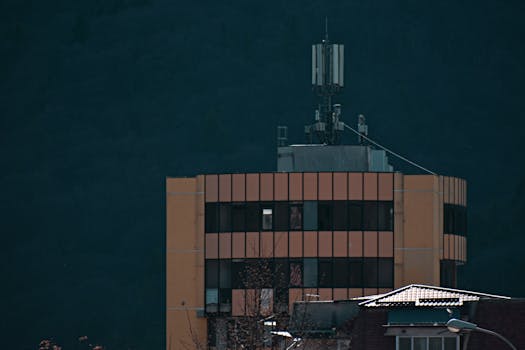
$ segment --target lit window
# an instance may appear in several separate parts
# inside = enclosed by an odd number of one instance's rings
[[[268,208],[263,208],[262,211],[262,229],[265,230],[272,230],[272,224],[273,210]]]

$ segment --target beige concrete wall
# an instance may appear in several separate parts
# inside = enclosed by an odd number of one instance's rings
[[[394,181],[395,190],[394,201],[396,216],[394,241],[395,261],[395,288],[414,283],[434,285],[440,285],[440,261],[442,246],[442,194],[440,187],[439,177],[434,175],[408,175],[396,174]]]
[[[197,318],[197,309],[204,308],[204,214],[204,192],[203,177],[193,178],[167,178],[166,183],[166,320],[166,342],[167,350],[174,350],[188,347],[197,348],[194,343],[199,342],[206,345],[206,318]]]

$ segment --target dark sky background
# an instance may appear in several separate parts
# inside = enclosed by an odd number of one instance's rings
[[[288,125],[291,142],[303,143],[302,126],[312,121],[315,102],[310,85],[310,45],[323,37],[325,16],[329,17],[331,40],[345,44],[346,88],[339,98],[345,122],[354,125],[360,112],[366,115],[371,137],[437,173],[467,178],[469,185],[469,263],[462,268],[460,288],[525,297],[523,216],[525,212],[524,33],[525,1],[329,1],[293,0],[254,2],[241,0],[223,1],[107,0],[67,1],[4,0],[0,4],[0,192],[2,342],[6,348],[35,349],[39,339],[51,336],[74,350],[77,337],[84,334],[114,349],[162,349],[164,345],[165,177],[215,172],[274,171],[276,125]],[[397,169],[410,173],[418,170],[395,162]]]

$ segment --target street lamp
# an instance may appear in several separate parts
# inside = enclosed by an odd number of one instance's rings
[[[476,324],[458,319],[453,318],[448,321],[446,325],[449,331],[454,333],[458,333],[462,331],[476,331],[492,335],[497,337],[502,340],[514,350],[518,349],[507,339],[501,335],[493,331],[479,327]]]

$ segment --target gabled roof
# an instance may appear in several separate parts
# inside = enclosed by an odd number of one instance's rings
[[[481,299],[509,299],[511,297],[494,295],[470,291],[416,284],[412,284],[384,294],[375,296],[358,304],[361,306],[370,307],[384,307],[407,306],[441,306],[445,307],[452,306],[461,306],[464,302],[473,301],[477,301]]]

